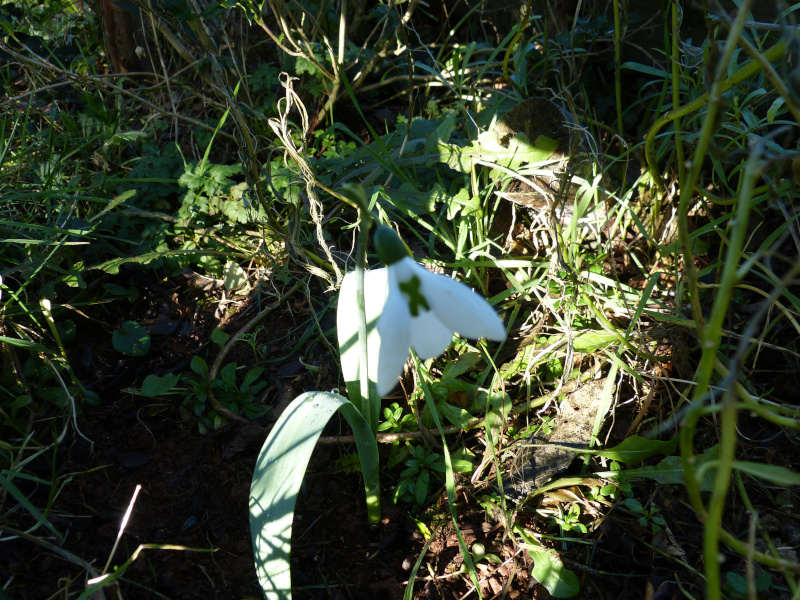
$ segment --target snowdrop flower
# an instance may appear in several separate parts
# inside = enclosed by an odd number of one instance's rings
[[[369,379],[376,382],[379,395],[387,395],[396,384],[411,348],[423,359],[438,356],[448,348],[455,332],[472,339],[485,338],[495,341],[504,341],[506,334],[502,321],[488,302],[464,284],[445,276],[432,273],[413,260],[394,231],[388,227],[378,227],[374,239],[379,258],[388,266],[364,272],[364,292],[368,334],[367,338]],[[340,293],[337,312],[338,334],[342,358],[342,369],[346,381],[355,381],[359,378],[358,335],[358,317],[355,274],[351,272],[345,276]]]

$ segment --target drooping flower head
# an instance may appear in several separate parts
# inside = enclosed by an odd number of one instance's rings
[[[381,226],[375,232],[374,243],[379,257],[386,267],[365,272],[364,289],[368,328],[368,362],[369,378],[376,383],[379,394],[385,395],[393,388],[402,372],[411,346],[422,359],[438,356],[451,344],[454,331],[471,339],[485,338],[495,341],[503,341],[507,335],[501,320],[488,302],[464,284],[445,276],[432,273],[414,261],[395,232],[389,227]],[[358,377],[358,360],[345,360],[345,344],[357,337],[358,319],[355,276],[349,272],[345,277],[340,293],[337,317],[343,370],[346,381],[355,381]]]

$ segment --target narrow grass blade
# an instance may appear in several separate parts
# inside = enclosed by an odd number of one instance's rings
[[[0,486],[8,492],[38,523],[51,531],[56,537],[60,543],[63,543],[63,537],[48,520],[8,478],[0,473]]]
[[[443,432],[442,425],[431,390],[422,376],[420,382],[431,415],[441,435],[444,460],[446,469],[445,476],[449,510],[463,560],[479,599],[483,598],[480,588],[477,571],[471,554],[458,525],[458,516],[456,510],[456,495],[454,471],[446,438]],[[422,366],[416,353],[412,351],[411,355],[418,373],[422,373]]]
[[[24,348],[33,352],[40,352],[48,354],[56,354],[56,351],[39,344],[25,340],[4,336],[0,336],[0,343],[5,343],[14,346]]]
[[[417,574],[431,544],[436,539],[436,535],[442,524],[438,524],[425,543],[409,575],[408,582],[403,596],[403,600],[413,600],[414,592],[414,586]]]

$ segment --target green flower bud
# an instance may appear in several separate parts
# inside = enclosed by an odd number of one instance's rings
[[[379,259],[387,266],[394,264],[409,256],[405,246],[395,231],[391,228],[387,226],[379,226],[374,235],[374,243]]]
[[[477,562],[481,560],[485,557],[486,553],[485,546],[479,542],[475,542],[472,547],[472,551],[473,559]]]

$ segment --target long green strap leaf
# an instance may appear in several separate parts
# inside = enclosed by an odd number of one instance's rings
[[[377,442],[367,422],[351,402],[340,395],[326,392],[309,392],[297,397],[280,417],[268,437],[259,455],[252,482],[249,502],[251,531],[257,574],[267,600],[287,600],[291,598],[290,556],[292,524],[297,496],[310,458],[317,441],[330,418],[336,411],[341,411],[353,430],[361,463],[367,495],[367,507],[370,520],[379,519],[379,495]]]

